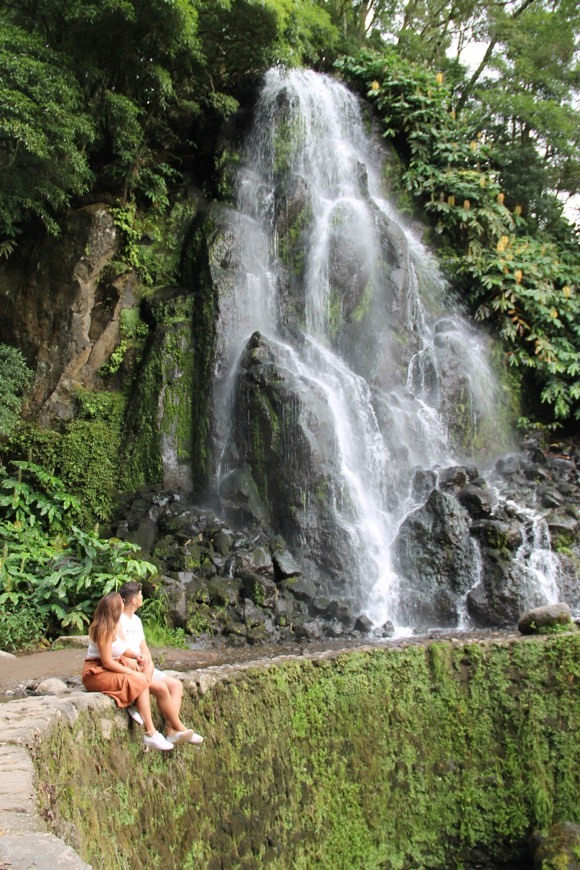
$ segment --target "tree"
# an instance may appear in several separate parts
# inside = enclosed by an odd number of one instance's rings
[[[95,0],[24,0],[10,8],[10,16],[22,27],[40,34],[46,43],[65,57],[83,95],[83,108],[90,116],[96,133],[88,155],[99,186],[119,194],[124,201],[134,190],[156,205],[166,203],[168,168],[166,161],[167,153],[176,143],[180,121],[192,114],[198,106],[197,100],[190,104],[179,88],[200,55],[197,37],[197,3],[186,0],[110,0],[106,3]]]
[[[77,195],[88,189],[93,177],[89,164],[86,149],[94,135],[94,124],[85,112],[82,92],[69,67],[67,57],[47,47],[41,38],[0,18],[0,239],[12,239],[19,233],[22,222],[32,215],[37,216],[51,233],[58,233],[57,214]]]
[[[489,69],[496,74],[480,80],[477,84],[467,83],[458,102],[458,108],[466,106],[477,124],[495,144],[496,162],[511,207],[519,206],[522,214],[534,222],[541,231],[549,227],[561,234],[560,216],[562,207],[558,198],[576,194],[579,188],[580,166],[577,155],[580,142],[580,115],[576,108],[579,71],[574,59],[578,14],[563,0],[546,6],[536,1],[521,4],[511,16],[495,14],[492,43],[497,48],[488,61]]]

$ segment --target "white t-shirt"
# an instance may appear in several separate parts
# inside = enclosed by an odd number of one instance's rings
[[[145,638],[144,632],[141,619],[135,614],[131,617],[124,613],[122,613],[119,620],[119,624],[125,636],[127,648],[131,650],[138,655],[141,651],[141,643]],[[153,679],[161,679],[165,676],[164,672],[154,667]]]
[[[141,644],[145,637],[141,619],[135,614],[131,617],[122,612],[119,620],[119,624],[125,636],[128,648],[138,655],[141,650]]]

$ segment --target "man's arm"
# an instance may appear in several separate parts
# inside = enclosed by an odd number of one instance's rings
[[[152,657],[145,639],[143,638],[140,645],[140,654],[137,660],[143,670],[142,672],[151,680],[154,668]]]

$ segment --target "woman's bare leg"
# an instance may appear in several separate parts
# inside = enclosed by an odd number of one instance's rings
[[[166,721],[167,725],[167,733],[171,735],[186,730],[186,726],[181,721],[180,716],[181,696],[182,692],[171,692],[170,687],[165,680],[153,680],[149,686],[149,691],[156,699],[159,710]]]
[[[156,729],[153,723],[151,709],[149,688],[145,688],[137,698],[134,703],[142,717],[146,735],[150,735],[154,733]]]

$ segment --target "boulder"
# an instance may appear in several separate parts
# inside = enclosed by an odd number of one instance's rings
[[[546,599],[538,588],[535,576],[525,565],[511,559],[509,553],[482,548],[482,562],[481,581],[467,593],[467,610],[478,627],[511,627],[517,624],[520,615],[525,608],[531,606],[541,606]]]
[[[47,678],[40,682],[37,686],[34,693],[37,695],[60,695],[68,693],[69,689],[67,685],[63,680],[56,678]]]
[[[58,638],[53,642],[52,647],[54,649],[74,648],[81,649],[87,648],[89,643],[89,635],[81,635],[79,636],[62,636]]]
[[[541,632],[542,629],[547,629],[559,625],[572,625],[570,607],[565,603],[558,603],[539,607],[529,610],[522,615],[518,623],[518,628],[521,634],[532,634]]]
[[[545,835],[538,833],[534,834],[530,843],[533,854],[533,864],[534,870],[572,870],[580,870],[580,825],[566,820],[553,825]]]
[[[474,572],[475,562],[469,527],[469,515],[450,492],[434,490],[423,506],[408,516],[401,526],[394,545],[396,568],[402,579],[403,599],[401,603],[402,620],[410,624],[423,624],[433,626],[451,626],[457,624],[460,600],[475,582]]]

